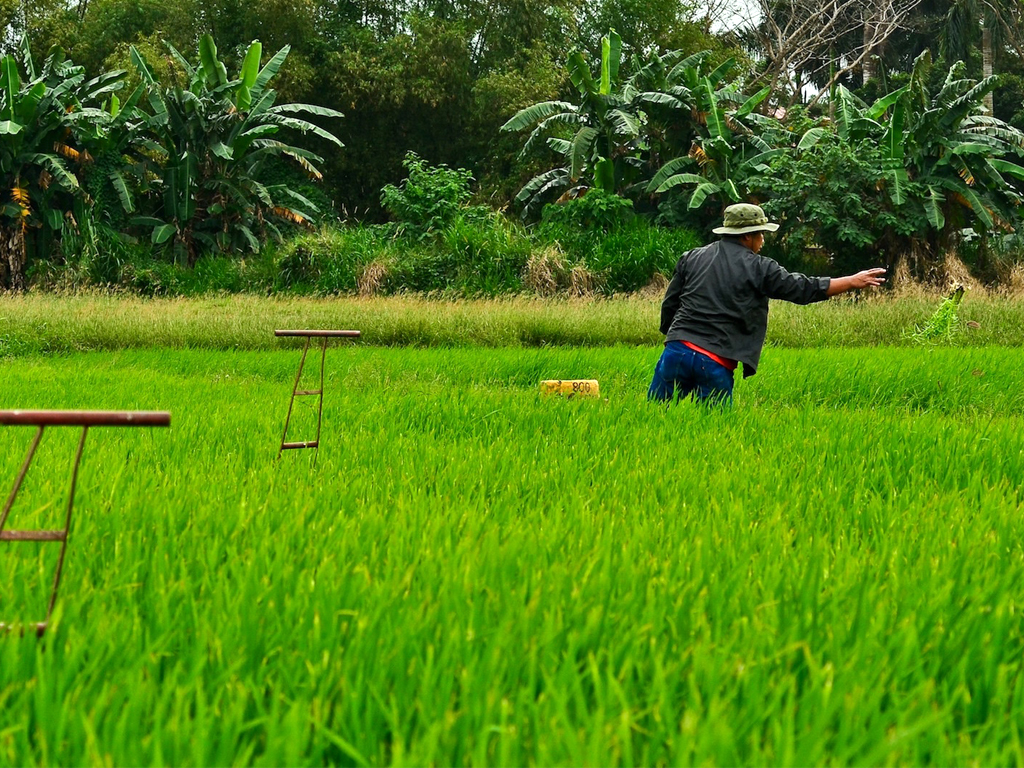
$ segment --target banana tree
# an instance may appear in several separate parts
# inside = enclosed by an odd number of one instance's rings
[[[995,228],[1010,228],[1019,222],[1020,194],[1016,186],[1024,177],[1024,169],[1017,158],[1024,152],[1024,134],[987,114],[983,99],[995,84],[991,78],[978,81],[964,77],[963,64],[952,65],[938,89],[929,88],[931,59],[927,52],[917,59],[906,85],[868,105],[840,86],[832,96],[833,125],[811,128],[801,138],[788,165],[792,171],[795,164],[813,168],[814,159],[799,159],[814,146],[819,158],[856,158],[856,162],[844,161],[859,184],[859,199],[849,205],[862,215],[852,214],[844,232],[871,234],[870,242],[860,242],[874,253],[885,252],[893,259],[907,257],[919,272],[929,267],[928,257],[942,257],[956,242],[964,228],[971,227],[984,238]],[[782,232],[802,230],[821,245],[820,235],[834,243],[851,239],[821,226],[819,205],[830,206],[851,188],[826,200],[809,184],[795,194],[766,176],[764,187],[786,193]],[[821,186],[834,185],[834,179],[826,179]],[[773,172],[785,170],[773,164]],[[870,164],[871,171],[859,172]]]
[[[307,149],[284,142],[278,134],[285,130],[321,138],[340,148],[344,145],[331,133],[299,115],[332,118],[343,117],[339,112],[310,104],[275,104],[276,92],[268,85],[286,61],[290,47],[284,46],[261,67],[262,48],[258,40],[249,46],[237,76],[230,80],[212,37],[204,34],[199,43],[199,64],[194,64],[169,45],[170,53],[188,77],[188,88],[162,86],[135,47],[129,52],[146,88],[146,105],[134,108],[150,138],[144,143],[149,159],[143,181],[156,201],[151,210],[133,220],[136,225],[147,227],[154,245],[169,245],[191,265],[202,250],[258,250],[260,241],[268,234],[281,238],[280,223],[306,224],[319,212],[312,202],[285,184],[261,184],[261,172],[269,160],[283,157],[297,163],[313,179],[323,178],[317,166],[323,159]],[[135,209],[131,201],[123,198],[127,210]]]
[[[1008,179],[1024,180],[1024,169],[1014,161],[1024,150],[1024,133],[988,114],[985,99],[997,85],[996,78],[990,77],[977,81],[964,77],[964,65],[958,62],[951,67],[939,92],[932,97],[927,84],[931,60],[927,51],[917,61],[906,91],[895,105],[886,134],[893,161],[902,160],[909,174],[929,190],[923,208],[935,232],[945,233],[947,219],[966,217],[974,227],[984,232],[1014,220],[1022,198]]]
[[[836,89],[836,124],[840,137],[849,142],[876,141],[883,148],[885,188],[895,206],[916,205],[933,231],[934,246],[943,250],[960,226],[971,225],[983,232],[1015,220],[1021,197],[1009,179],[1024,180],[1024,168],[1012,160],[1024,152],[1024,133],[988,114],[984,99],[996,85],[995,77],[978,81],[965,77],[962,62],[952,64],[938,93],[930,94],[928,85],[932,59],[926,50],[915,62],[908,84],[867,106],[843,88]],[[924,192],[918,199],[907,192],[911,180]],[[805,135],[803,145],[809,145],[815,137]]]
[[[768,171],[768,161],[785,150],[773,145],[773,135],[782,133],[776,119],[765,117],[755,111],[768,95],[769,89],[765,88],[748,97],[737,86],[722,83],[736,61],[728,59],[710,72],[704,72],[703,66],[709,52],[701,52],[685,59],[675,66],[668,75],[668,92],[692,103],[691,119],[694,136],[687,154],[667,161],[649,182],[647,192],[661,195],[677,189],[690,212],[701,209],[710,198],[721,207],[746,199],[745,180],[754,174]]]
[[[634,179],[641,164],[642,134],[644,116],[636,106],[649,98],[662,98],[659,94],[638,91],[635,86],[620,80],[621,38],[612,30],[603,38],[600,71],[592,73],[582,53],[573,50],[567,61],[568,74],[577,93],[577,103],[562,101],[540,102],[520,111],[501,127],[503,131],[519,131],[533,127],[523,149],[525,154],[543,139],[562,159],[563,165],[536,176],[523,187],[515,199],[527,211],[553,190],[569,188],[577,193],[591,186],[613,193],[620,191]],[[562,135],[548,135],[554,129],[562,130]]]
[[[699,133],[695,117],[698,113],[698,100],[693,90],[679,80],[678,75],[687,66],[704,61],[712,55],[712,51],[703,51],[685,59],[681,51],[670,51],[664,54],[652,53],[645,63],[634,56],[631,74],[623,90],[632,110],[640,116],[644,128],[641,145],[644,160],[643,187],[668,158],[677,154],[679,146],[690,146]]]
[[[0,188],[4,191],[0,208],[0,273],[6,272],[6,286],[19,292],[25,288],[25,271],[30,233],[42,227],[60,231],[65,214],[71,210],[76,197],[81,198],[80,171],[91,158],[80,139],[107,117],[98,106],[104,97],[120,86],[123,72],[113,72],[87,80],[83,69],[66,60],[62,51],[54,49],[37,71],[26,41],[22,41],[19,57],[9,55],[0,59]]]

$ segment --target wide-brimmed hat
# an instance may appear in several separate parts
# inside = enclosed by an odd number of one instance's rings
[[[713,229],[714,234],[725,234],[738,235],[761,231],[775,232],[780,228],[778,224],[769,222],[766,215],[761,207],[753,204],[741,203],[728,206],[725,210],[723,226]]]

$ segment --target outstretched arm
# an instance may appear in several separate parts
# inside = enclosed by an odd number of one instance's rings
[[[883,268],[873,268],[859,272],[855,275],[831,279],[827,292],[828,297],[868,287],[881,285],[885,280],[884,276],[887,271]]]

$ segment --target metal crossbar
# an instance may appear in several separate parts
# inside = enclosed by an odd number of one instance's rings
[[[362,332],[354,330],[275,330],[275,337],[305,337],[302,355],[292,391],[278,455],[279,459],[284,450],[314,448],[314,465],[316,464],[320,442],[324,389],[324,373],[327,343],[330,338],[359,338]],[[316,436],[314,440],[300,441],[287,441],[288,430],[296,397],[314,396],[318,397]],[[312,338],[319,338],[321,342],[320,384],[318,389],[298,389]]]
[[[38,428],[0,517],[0,541],[15,542],[60,542],[61,546],[45,621],[29,624],[40,637],[44,634],[56,603],[68,545],[77,480],[87,434],[90,427],[116,426],[165,427],[170,426],[170,414],[166,412],[84,411],[39,411],[11,410],[0,412],[0,425],[34,426]],[[81,427],[82,431],[73,463],[71,481],[63,528],[59,530],[4,530],[7,521],[42,438],[44,431],[47,426],[66,426]],[[0,632],[11,630],[11,625],[0,623]]]

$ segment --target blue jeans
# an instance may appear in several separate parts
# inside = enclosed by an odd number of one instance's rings
[[[688,397],[711,404],[731,404],[733,393],[733,372],[710,358],[687,347],[681,342],[673,341],[666,344],[662,355],[657,364],[648,394],[648,400],[672,401],[674,393],[677,399]]]

